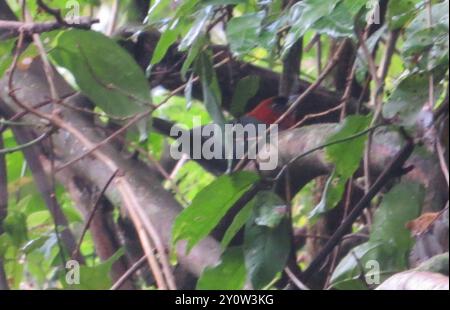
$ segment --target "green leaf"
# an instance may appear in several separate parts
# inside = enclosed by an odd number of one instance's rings
[[[180,240],[187,240],[187,247],[188,251],[197,243],[208,235],[217,225],[227,212],[237,201],[258,179],[258,175],[248,172],[242,172],[231,175],[225,175],[218,178],[212,183],[199,192],[192,202],[192,204],[181,212],[176,219],[174,224],[172,240],[173,244]]]
[[[320,202],[311,211],[308,216],[309,220],[313,222],[321,215],[334,208],[339,202],[342,198],[343,194],[345,190],[345,186],[347,179],[344,179],[338,175],[337,176],[335,170],[328,179],[325,185]]]
[[[404,57],[412,56],[414,54],[424,53],[428,49],[435,44],[443,45],[445,41],[448,41],[448,28],[442,25],[438,25],[433,27],[425,29],[415,32],[410,36],[408,37],[403,46],[402,51]]]
[[[387,18],[389,29],[392,30],[400,29],[413,18],[417,11],[416,7],[420,0],[398,0],[396,1],[389,1],[387,11]]]
[[[15,39],[10,39],[12,40],[0,41],[0,78],[2,77],[5,72],[9,67],[11,64],[13,59],[12,54],[12,50],[15,43]]]
[[[442,65],[444,71],[448,71],[449,47],[448,33],[449,31],[449,15],[448,10],[449,4],[448,0],[444,2],[432,5],[431,26],[429,23],[428,10],[427,6],[423,6],[421,11],[417,15],[405,31],[405,43],[403,49],[403,55],[407,63],[414,69],[418,68],[424,71],[428,71]],[[413,56],[420,56],[417,62],[417,57]]]
[[[326,148],[326,158],[335,165],[335,169],[325,185],[321,200],[317,206],[309,213],[309,218],[314,221],[317,217],[334,208],[341,199],[345,190],[345,186],[348,180],[356,171],[360,165],[364,150],[367,134],[341,143],[331,145]],[[366,116],[358,115],[353,115],[346,118],[338,128],[337,132],[329,137],[326,142],[329,143],[357,135],[367,129],[371,120],[371,115]]]
[[[405,226],[407,222],[415,218],[419,215],[424,198],[424,188],[419,184],[411,182],[401,182],[385,195],[379,208],[376,210],[374,218],[373,229],[370,235],[369,241],[356,247],[345,257],[342,260],[336,268],[331,279],[332,287],[343,289],[367,288],[367,286],[360,278],[362,273],[366,274],[370,269],[369,261],[375,261],[379,266],[380,283],[387,277],[394,273],[404,270],[408,267],[407,257],[413,243],[410,233]]]
[[[394,247],[399,251],[405,253],[410,249],[413,244],[411,238],[410,231],[406,228],[405,224],[419,216],[424,197],[424,189],[420,184],[411,182],[402,182],[396,186],[388,193],[384,196],[382,203],[375,213],[373,225],[373,230],[371,233],[370,240],[375,241],[379,241]]]
[[[203,49],[206,43],[206,39],[203,37],[199,37],[192,45],[189,50],[188,54],[185,61],[184,62],[181,70],[180,73],[184,81],[185,79],[186,81],[186,75],[192,64],[196,59],[201,50]]]
[[[244,207],[235,217],[226,232],[221,242],[222,248],[226,248],[233,238],[245,224],[247,222],[254,212],[256,212],[254,220],[257,225],[271,227],[269,228],[274,228],[279,225],[282,220],[286,217],[287,208],[285,202],[280,199],[280,197],[271,191],[261,191],[248,203]]]
[[[115,116],[124,117],[135,115],[148,109],[151,99],[148,83],[143,72],[130,55],[111,39],[98,32],[72,29],[64,32],[57,38],[56,45],[50,52],[51,59],[59,66],[68,69],[75,78],[77,84],[81,90],[85,94],[99,107],[107,113]],[[140,129],[142,135],[145,131],[145,124],[141,122]]]
[[[16,211],[12,211],[14,212],[9,212],[3,223],[4,229],[6,233],[8,233],[15,246],[20,247],[28,238],[27,228],[26,221],[26,217],[24,213]]]
[[[151,60],[151,65],[156,64],[160,62],[164,57],[167,52],[167,51],[176,41],[179,34],[179,28],[175,28],[173,29],[169,28],[163,32],[157,44]]]
[[[200,35],[205,34],[205,27],[212,16],[214,11],[212,6],[208,6],[198,12],[198,15],[191,28],[184,38],[180,43],[178,47],[180,51],[183,51],[190,47],[197,39]]]
[[[94,266],[86,266],[82,265],[79,270],[80,274],[80,284],[67,284],[65,280],[65,273],[63,277],[62,276],[61,282],[66,289],[89,290],[107,290],[112,286],[112,282],[110,276],[111,269],[113,264],[124,254],[124,250],[122,248],[118,251],[107,260],[101,263]]]
[[[311,28],[316,21],[323,17],[331,14],[333,10],[339,2],[339,0],[318,1],[314,0],[303,0],[305,1],[298,2],[291,7],[290,12],[291,28],[286,37],[282,52],[283,57],[287,52],[297,40],[305,34],[307,30]]]
[[[252,215],[253,210],[255,206],[255,199],[253,199],[243,207],[234,218],[232,222],[228,228],[227,229],[221,242],[221,245],[223,249],[227,248],[227,247],[234,237],[239,231],[246,223]]]
[[[237,17],[232,18],[227,25],[227,36],[232,52],[238,55],[242,55],[248,53],[252,49],[258,45],[258,39],[260,34],[261,28],[261,23],[264,17],[263,11],[258,13],[253,13],[244,15]]]
[[[429,95],[428,92],[429,78],[428,74],[422,73],[416,73],[408,76],[401,80],[383,107],[383,114],[385,118],[389,118],[398,117],[401,123],[406,126],[414,126],[419,115],[424,105],[428,100]],[[435,100],[440,97],[441,85],[435,85]]]
[[[271,191],[261,191],[254,199],[257,207],[254,212],[255,216],[254,220],[257,225],[261,226],[265,226],[271,228],[276,228],[287,215],[287,207],[285,202],[277,195]]]
[[[29,254],[30,253],[37,249],[41,248],[47,241],[50,237],[47,235],[43,235],[35,239],[29,241],[23,246],[22,250],[25,254]]]
[[[285,217],[276,228],[272,228],[265,226],[260,226],[254,221],[249,221],[245,228],[244,252],[247,271],[254,289],[262,289],[272,282],[273,279],[282,271],[286,264],[290,251],[290,221]]]
[[[314,23],[313,27],[318,33],[325,34],[335,38],[344,37],[354,37],[354,20],[357,13],[367,4],[367,0],[344,0],[337,5],[330,15],[326,15],[321,18],[316,22]]]
[[[241,79],[237,84],[234,92],[231,106],[230,110],[233,115],[242,115],[245,111],[246,106],[248,101],[254,96],[255,96],[259,89],[260,83],[260,76],[248,76]]]
[[[232,247],[222,254],[221,261],[216,267],[208,267],[202,274],[197,283],[197,289],[202,290],[242,290],[246,279],[246,272],[244,260],[243,251],[241,247]]]
[[[433,4],[431,9],[432,13],[431,19],[432,21],[432,25],[441,24],[449,28],[449,2],[450,1],[446,0],[440,3]],[[429,23],[428,18],[428,10],[424,4],[421,10],[409,25],[405,32],[406,36],[409,36],[415,32],[420,31],[429,27],[428,24]]]
[[[420,271],[426,271],[444,274],[444,275],[448,275],[449,273],[449,252],[444,252],[446,253],[436,255],[422,263],[414,269]]]
[[[350,253],[343,258],[335,269],[330,280],[331,287],[343,290],[361,290],[369,288],[365,283],[361,281],[361,274],[366,271],[365,267],[369,261],[375,261],[378,257],[378,252],[381,245],[380,243],[366,242],[352,249]]]
[[[344,178],[348,178],[351,177],[359,166],[362,158],[367,135],[366,135],[341,143],[336,144],[326,147],[326,155],[328,160],[335,164],[336,173]],[[371,115],[366,116],[360,115],[352,115],[347,117],[339,127],[336,133],[331,136],[327,139],[327,143],[343,139],[360,133],[367,129],[370,124],[371,119]]]
[[[210,54],[206,52],[202,52],[198,57],[196,64],[196,71],[200,78],[202,87],[203,99],[206,108],[208,112],[213,120],[215,124],[222,126],[226,123],[221,109],[221,103],[222,99],[221,92],[218,82],[215,70],[214,70]]]

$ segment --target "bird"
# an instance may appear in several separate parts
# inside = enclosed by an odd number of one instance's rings
[[[268,125],[274,124],[288,109],[295,96],[288,97],[278,96],[275,97],[271,97],[262,101],[253,109],[244,116],[240,118],[240,123],[262,123]],[[295,112],[294,112],[287,115],[279,124],[280,130],[285,130],[294,127],[296,123],[296,119]]]
[[[246,153],[249,149],[249,142],[252,138],[247,133],[242,135],[233,135],[233,152],[231,166],[229,160],[225,158],[224,143],[220,144],[222,147],[219,158],[206,158],[203,153],[196,157],[194,153],[194,141],[200,141],[201,145],[196,147],[203,150],[203,146],[212,138],[214,143],[224,138],[222,135],[217,136],[216,132],[209,130],[208,134],[204,134],[205,126],[197,127],[187,131],[179,127],[173,122],[159,118],[153,117],[152,127],[158,132],[166,136],[170,136],[179,140],[181,136],[188,137],[190,145],[187,151],[183,152],[182,147],[177,145],[179,153],[188,153],[189,157],[197,162],[207,170],[215,174],[222,174],[231,168],[241,158],[237,156],[236,148],[240,146],[244,151],[238,154]],[[267,128],[278,120],[288,109],[294,97],[286,98],[288,97],[274,96],[263,100],[247,113],[231,122],[226,124],[236,129],[236,125],[265,125]],[[279,131],[286,130],[295,126],[296,122],[295,112],[286,115],[278,125]],[[176,136],[172,136],[174,132],[178,132]],[[212,151],[216,150],[213,146]]]

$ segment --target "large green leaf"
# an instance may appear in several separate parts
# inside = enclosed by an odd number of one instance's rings
[[[227,36],[231,49],[235,54],[240,55],[247,53],[252,49],[258,45],[258,38],[261,31],[261,23],[264,17],[264,13],[262,12],[256,13],[248,14],[233,18],[228,22],[227,27]]]
[[[265,226],[258,226],[255,222],[251,222],[246,225],[244,246],[246,267],[252,284],[255,289],[262,289],[272,282],[277,275],[282,271],[286,264],[290,251],[290,222],[285,218],[277,227],[273,228]]]
[[[369,241],[355,248],[339,263],[334,272],[331,279],[332,286],[337,288],[344,289],[367,288],[367,286],[361,279],[361,273],[366,274],[371,268],[370,262],[375,262],[379,267],[380,283],[384,279],[392,274],[403,270],[408,267],[407,257],[413,243],[409,230],[406,229],[405,224],[419,215],[424,197],[424,190],[422,186],[416,183],[408,182],[402,182],[394,187],[391,191],[384,196],[382,203],[375,213],[373,227],[370,236]]]
[[[213,16],[214,11],[212,6],[207,6],[201,10],[197,13],[197,17],[188,33],[185,35],[184,39],[180,42],[179,46],[179,50],[183,51],[190,47],[197,39],[201,35],[207,33],[205,28],[209,20]]]
[[[104,290],[109,289],[112,285],[110,274],[112,266],[125,252],[122,248],[113,255],[110,258],[103,262],[94,266],[86,266],[84,265],[79,267],[79,276],[80,284],[67,284],[64,274],[61,278],[61,282],[66,289],[89,290]]]
[[[379,255],[380,243],[371,242],[367,242],[352,249],[350,253],[343,258],[335,269],[330,282],[332,287],[344,290],[358,290],[367,289],[368,285],[361,280],[361,273],[366,271],[365,267],[369,261],[376,261]]]
[[[416,69],[419,68],[424,71],[428,71],[442,65],[444,71],[448,71],[449,47],[449,42],[448,38],[449,28],[449,1],[444,2],[432,5],[431,26],[430,25],[429,16],[427,7],[424,7],[414,19],[405,31],[405,43],[402,50],[405,58],[412,68]]]
[[[217,266],[206,269],[202,274],[197,283],[197,289],[204,290],[239,290],[243,288],[246,278],[246,272],[244,260],[243,251],[241,247],[232,247],[222,254],[221,261]]]
[[[175,27],[174,29],[170,28],[164,31],[161,36],[157,44],[151,60],[151,64],[156,64],[160,62],[164,57],[166,55],[167,51],[176,41],[180,32],[179,28]]]
[[[258,179],[258,175],[248,172],[242,172],[231,175],[225,175],[220,177],[197,194],[191,205],[182,211],[175,220],[172,239],[174,244],[180,240],[187,240],[187,246],[188,250],[209,234],[217,225],[227,212],[237,201]]]
[[[305,0],[294,4],[290,10],[291,29],[288,34],[287,34],[283,48],[282,55],[286,55],[286,53],[298,39],[304,35],[308,29],[310,29],[316,21],[325,16],[331,14],[336,5],[339,3],[339,0],[318,1],[314,0]]]
[[[218,83],[217,76],[212,63],[210,53],[203,52],[198,55],[196,63],[196,72],[200,77],[202,87],[203,99],[206,108],[208,112],[213,120],[215,124],[222,126],[225,124],[225,119],[222,112],[221,107],[222,97],[220,88]]]
[[[418,10],[416,7],[421,0],[398,0],[396,1],[389,1],[387,11],[387,20],[390,30],[394,30],[402,27],[414,17]]]
[[[448,29],[449,23],[449,1],[445,0],[444,2],[438,3],[432,5],[431,10],[432,14],[431,18],[432,22],[432,25],[440,24],[445,25]],[[418,31],[420,31],[429,27],[429,22],[428,17],[429,13],[427,8],[424,4],[421,11],[417,15],[411,22],[405,32],[406,36],[408,36]]]
[[[234,218],[232,222],[226,231],[221,242],[221,246],[225,249],[240,230],[246,223],[252,215],[253,210],[255,205],[255,199],[251,201],[242,208]]]
[[[367,134],[347,141],[326,147],[326,153],[327,159],[335,165],[334,171],[326,183],[321,200],[317,206],[310,212],[310,219],[315,219],[320,215],[334,208],[341,199],[345,189],[345,185],[350,177],[355,173],[359,166],[362,158]],[[336,133],[332,135],[327,139],[327,143],[337,141],[357,135],[367,129],[371,120],[371,116],[354,115],[346,118],[339,127]]]
[[[410,64],[412,68],[420,67],[424,72],[433,69],[439,66],[443,66],[444,71],[448,70],[449,44],[448,38],[449,26],[449,1],[447,0],[440,3],[433,4],[431,8],[431,25],[429,19],[429,11],[427,6],[422,6],[422,10],[417,15],[405,31],[405,44],[403,47],[403,55]],[[415,56],[420,56],[418,63]]]
[[[424,105],[429,100],[429,75],[424,73],[416,73],[408,76],[401,80],[383,107],[383,113],[384,117],[389,118],[398,117],[401,123],[406,126],[414,126],[421,111]],[[435,100],[440,96],[440,85],[435,85]]]
[[[343,177],[347,178],[353,175],[353,174],[359,166],[363,154],[365,142],[367,138],[367,134],[353,139],[348,141],[332,145],[326,148],[326,153],[328,160],[335,164],[336,172]],[[347,117],[339,127],[338,131],[327,139],[327,143],[344,139],[346,138],[360,133],[367,129],[371,120],[371,116],[355,115]]]
[[[148,109],[151,99],[148,83],[143,72],[130,55],[111,39],[98,32],[74,29],[62,32],[58,37],[55,46],[50,53],[51,59],[59,66],[65,68],[72,73],[79,88],[98,106],[107,113],[116,116],[123,117],[130,116]]]
[[[313,28],[319,33],[326,34],[332,37],[354,37],[354,20],[357,13],[367,4],[367,0],[344,0],[337,5],[334,9],[330,15],[326,15],[321,18],[316,22],[314,23]]]
[[[402,182],[393,188],[383,199],[382,203],[374,216],[373,229],[370,236],[370,241],[379,241],[389,245],[404,253],[413,245],[410,232],[406,227],[405,224],[419,216],[424,198],[424,189],[421,184],[410,182]]]
[[[280,221],[286,216],[286,205],[277,195],[270,191],[261,191],[236,215],[226,232],[221,243],[222,247],[225,249],[232,239],[246,223],[252,215],[255,209],[257,209],[257,214],[254,220],[258,225],[273,228],[279,225]]]
[[[193,64],[200,52],[205,46],[207,40],[206,40],[204,36],[201,36],[197,38],[197,39],[192,45],[189,49],[186,59],[184,62],[182,67],[180,73],[183,79],[186,80],[186,75],[192,64]]]
[[[284,268],[290,252],[290,222],[288,218],[287,209],[286,205],[272,192],[263,192],[255,200],[255,206],[252,218],[247,223],[245,227],[244,248],[245,261],[248,274],[252,284],[255,289],[261,289],[267,286]]]
[[[319,216],[336,207],[341,200],[344,193],[347,179],[340,177],[334,170],[328,179],[324,187],[321,199],[314,209],[309,212],[308,216],[311,222],[313,222],[318,219]]]

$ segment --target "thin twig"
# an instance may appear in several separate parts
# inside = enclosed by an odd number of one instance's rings
[[[94,203],[90,213],[83,229],[75,250],[73,254],[72,253],[72,257],[77,257],[80,252],[81,246],[81,245],[93,219],[99,206],[100,206],[100,202],[109,186],[116,176],[120,170],[116,170],[111,176],[106,183],[97,197],[95,202]]]
[[[309,288],[298,279],[295,275],[289,268],[290,267],[286,267],[284,270],[286,274],[292,282],[293,283],[295,284],[298,289],[303,290],[309,290]]]
[[[377,126],[371,127],[367,129],[350,136],[340,139],[328,142],[319,146],[313,148],[303,153],[298,155],[293,158],[286,164],[283,167],[278,174],[275,179],[278,181],[288,167],[296,161],[301,159],[317,151],[333,145],[342,143],[358,138],[367,134],[382,126],[383,125],[379,125]]]
[[[144,255],[129,268],[111,287],[110,290],[116,290],[120,288],[133,274],[143,266],[146,260],[146,256]]]
[[[27,148],[39,143],[48,137],[52,134],[54,130],[50,129],[42,134],[38,137],[28,142],[14,147],[8,148],[0,149],[0,155],[3,155],[13,153],[19,151],[21,151]]]

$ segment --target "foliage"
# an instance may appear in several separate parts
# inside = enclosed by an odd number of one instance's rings
[[[449,0],[435,0],[428,6],[425,0],[388,1],[384,24],[366,33],[367,16],[375,12],[374,1],[359,0],[291,1],[283,8],[284,1],[228,0],[151,1],[145,20],[136,20],[139,10],[131,0],[123,1],[115,22],[120,25],[140,25],[125,39],[107,35],[104,22],[90,30],[63,27],[40,35],[50,62],[74,89],[87,96],[95,108],[91,114],[100,115],[94,123],[108,135],[114,126],[122,126],[141,113],[146,113],[136,126],[140,135],[123,135],[121,149],[130,161],[138,157],[153,167],[155,162],[165,163],[166,137],[151,129],[152,117],[159,117],[193,128],[193,116],[200,116],[202,124],[214,123],[223,127],[229,119],[244,115],[255,95],[265,92],[263,77],[251,70],[249,75],[237,78],[231,77],[233,94],[224,94],[221,85],[223,77],[218,74],[218,68],[237,61],[280,73],[293,45],[300,40],[304,41],[299,78],[314,82],[336,51],[337,44],[346,40],[356,55],[349,57],[348,74],[354,69],[354,85],[369,89],[367,93],[343,103],[357,105],[358,114],[341,116],[340,122],[323,141],[329,146],[318,149],[331,171],[325,182],[312,182],[298,193],[285,193],[279,188],[280,180],[266,179],[260,174],[243,171],[214,176],[192,161],[173,169],[161,182],[183,207],[172,225],[171,251],[181,241],[187,241],[187,253],[215,230],[244,197],[264,180],[273,185],[259,188],[228,222],[221,241],[222,256],[218,264],[205,269],[197,282],[197,289],[272,289],[281,277],[291,255],[308,258],[300,264],[303,268],[311,262],[307,248],[294,248],[293,232],[300,228],[310,227],[326,216],[345,199],[347,186],[359,187],[364,173],[364,154],[374,132],[370,126],[382,125],[384,131],[393,134],[406,132],[420,142],[433,130],[434,123],[423,119],[439,109],[448,90],[449,34]],[[21,151],[5,155],[7,179],[0,179],[0,186],[7,186],[9,197],[6,219],[0,219],[0,260],[11,288],[73,288],[64,282],[64,261],[72,255],[60,243],[61,227],[55,227],[52,215]],[[368,289],[365,279],[373,261],[379,263],[382,280],[408,268],[407,258],[414,242],[404,224],[419,215],[424,201],[425,189],[419,184],[393,178],[390,191],[377,195],[370,204],[375,219],[371,225],[360,220],[355,223],[353,233],[363,226],[370,228],[369,240],[352,248],[336,265],[332,272],[330,287],[338,289]],[[107,289],[113,284],[110,275],[113,264],[124,253],[124,249],[102,262],[90,231],[81,243],[81,253],[86,259],[78,289]],[[79,238],[87,215],[80,212],[70,190],[55,179],[54,195],[68,222],[68,227]],[[125,47],[136,42],[145,31],[159,31],[160,35],[144,66],[134,58],[142,55]],[[6,82],[18,39],[0,40],[0,77]],[[78,2],[81,15],[112,11],[109,1],[83,0]],[[36,61],[41,51],[29,40],[19,56],[17,70],[28,70],[27,61]],[[26,8],[34,22],[55,22],[54,16],[45,12],[35,1],[26,1]],[[0,121],[0,133],[6,150],[18,146],[13,130]],[[318,91],[341,99],[342,89],[337,91],[332,78],[326,77]],[[371,53],[376,70],[387,63],[386,78],[377,85],[366,52]],[[175,77],[185,83],[183,89],[161,89],[159,81]],[[46,1],[65,16],[74,10],[66,0]],[[122,225],[122,215],[112,200],[114,227]],[[17,1],[6,1],[20,21],[22,9]],[[397,34],[397,39],[390,53],[386,43]],[[229,53],[221,53],[218,45],[227,46]],[[45,156],[59,159],[58,150]],[[360,43],[365,34],[365,41],[365,51]],[[242,234],[240,245],[235,242]],[[342,81],[349,76],[338,76]]]

